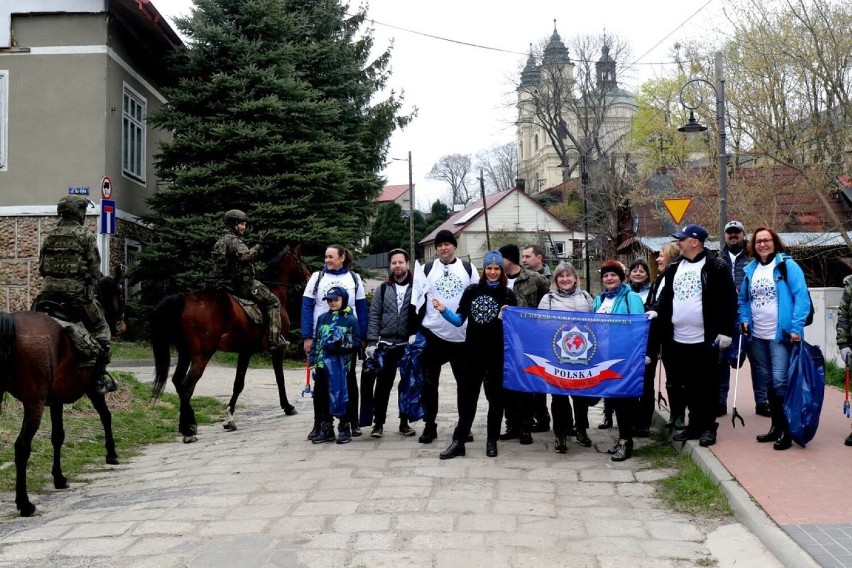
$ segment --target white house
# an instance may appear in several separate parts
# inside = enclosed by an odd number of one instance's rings
[[[488,231],[491,237],[491,247],[495,249],[510,241],[521,247],[530,244],[539,244],[546,250],[548,259],[551,263],[559,259],[569,259],[582,253],[583,233],[570,230],[556,217],[518,188],[485,196],[485,206],[481,198],[462,210],[456,212],[445,222],[419,242],[424,248],[425,261],[436,258],[435,237],[440,230],[449,229],[458,241],[456,256],[468,259],[473,263],[480,263],[487,249],[486,228],[486,210],[487,214]]]

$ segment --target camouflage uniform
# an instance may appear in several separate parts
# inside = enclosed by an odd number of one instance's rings
[[[548,279],[537,272],[520,267],[520,271],[515,280],[512,289],[514,291],[518,301],[518,306],[537,308],[541,300],[548,292],[550,288],[550,283]]]
[[[219,288],[231,289],[238,296],[253,299],[265,311],[268,324],[269,349],[281,348],[285,343],[280,336],[281,327],[280,302],[277,297],[272,294],[268,288],[255,278],[254,263],[262,249],[260,243],[249,250],[237,228],[238,223],[247,222],[247,216],[240,210],[230,210],[224,215],[226,231],[214,245],[213,256]]]
[[[101,277],[100,259],[95,236],[83,226],[88,200],[79,196],[71,195],[59,200],[57,210],[61,222],[46,237],[41,247],[39,257],[39,272],[44,278],[43,289],[36,302],[51,301],[62,305],[66,313],[72,320],[81,322],[101,346],[102,352],[96,364],[95,376],[97,389],[103,393],[115,389],[114,381],[104,382],[104,370],[110,358],[110,331],[102,310],[95,298],[95,288]]]

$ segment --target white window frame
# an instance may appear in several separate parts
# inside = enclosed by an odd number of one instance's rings
[[[7,171],[8,167],[8,93],[9,71],[0,69],[0,171]]]
[[[122,151],[121,156],[123,176],[144,184],[146,180],[147,136],[146,122],[147,118],[147,99],[124,82],[122,97],[122,126],[121,130],[122,144]]]
[[[552,241],[553,243],[554,253],[556,257],[561,259],[569,256],[566,249],[566,241]]]

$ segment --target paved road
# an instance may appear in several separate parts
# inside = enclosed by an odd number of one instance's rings
[[[563,566],[596,568],[714,566],[776,567],[782,564],[749,529],[733,518],[706,520],[673,513],[654,496],[654,482],[670,474],[635,459],[613,464],[604,451],[613,444],[613,433],[593,430],[594,448],[571,447],[567,456],[552,452],[552,434],[538,434],[532,447],[501,441],[497,459],[484,457],[484,400],[474,428],[476,442],[469,444],[467,457],[441,462],[437,454],[446,446],[454,420],[455,388],[447,374],[442,382],[439,440],[427,446],[389,432],[381,441],[364,436],[347,445],[314,445],[304,440],[312,421],[309,398],[299,398],[304,372],[287,370],[287,387],[300,414],[288,418],[275,405],[275,385],[271,371],[251,370],[237,414],[239,430],[227,433],[218,425],[201,427],[196,444],[169,443],[156,445],[119,465],[72,480],[72,489],[33,495],[40,514],[30,519],[16,518],[12,494],[0,494],[0,566],[129,567],[293,566],[344,567],[489,567]],[[229,396],[233,370],[210,367],[195,392],[225,399]],[[770,520],[756,518],[762,529],[782,539],[787,537]],[[151,379],[151,367],[129,368],[143,381]],[[596,407],[591,420],[596,424],[600,416]]]

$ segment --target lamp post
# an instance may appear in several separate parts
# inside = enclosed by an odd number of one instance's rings
[[[583,217],[584,251],[584,275],[587,289],[591,289],[590,263],[588,235],[589,234],[588,221],[588,200],[587,196],[589,189],[588,156],[591,146],[590,141],[586,138],[579,140],[580,162],[580,175],[581,187],[583,195]]]
[[[700,106],[701,98],[695,106],[687,105],[683,98],[684,89],[690,84],[701,82],[710,86],[716,95],[716,122],[719,145],[720,210],[720,241],[724,239],[724,229],[727,222],[726,204],[727,200],[727,164],[725,118],[725,95],[722,62],[722,53],[718,50],[715,54],[715,74],[716,86],[702,78],[691,79],[682,86],[679,92],[679,96],[682,106],[690,111],[690,115],[687,124],[677,130],[686,133],[702,132],[707,130],[707,127],[701,124],[695,119],[694,110]]]

